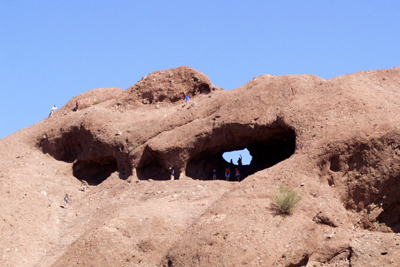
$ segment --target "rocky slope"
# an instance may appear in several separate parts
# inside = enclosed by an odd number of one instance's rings
[[[330,266],[400,266],[400,134],[398,114],[400,110],[400,68],[355,73],[326,80],[313,75],[259,76],[238,88],[227,92],[212,84],[207,76],[188,67],[153,72],[128,89],[112,88],[94,89],[75,97],[52,116],[0,140],[0,200],[1,266]],[[241,166],[241,182],[223,181],[224,167],[237,168],[222,158],[223,152],[248,148],[252,156],[252,164]],[[303,197],[292,215],[281,215],[271,199],[281,183],[296,190]],[[88,181],[90,186],[86,193],[79,189],[81,179]],[[68,210],[63,208],[63,197],[68,192],[71,200]],[[175,169],[175,181],[169,180],[169,166]],[[212,169],[217,169],[218,181],[212,181]],[[77,99],[80,103],[80,111],[73,111]],[[185,95],[192,97],[189,103],[184,102]]]

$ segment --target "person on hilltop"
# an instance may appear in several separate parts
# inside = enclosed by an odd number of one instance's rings
[[[213,180],[216,180],[217,178],[216,170],[214,168],[213,173]]]
[[[75,111],[78,112],[79,108],[79,104],[77,100],[76,102],[76,106]]]
[[[170,179],[173,180],[174,180],[174,170],[171,166],[169,169],[170,169]]]
[[[51,109],[51,111],[49,115],[49,117],[52,117],[53,113],[58,109],[55,104]]]
[[[69,197],[69,196],[67,193],[64,198],[64,209],[68,209]]]
[[[87,186],[88,188],[88,183],[84,180],[83,179],[81,183],[82,189],[85,193],[86,191]]]
[[[230,170],[228,166],[225,170],[225,175],[226,179],[224,180],[229,181],[230,179]]]

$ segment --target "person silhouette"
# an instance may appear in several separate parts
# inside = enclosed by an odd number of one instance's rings
[[[238,166],[242,166],[242,157],[241,154],[237,162],[238,164]]]

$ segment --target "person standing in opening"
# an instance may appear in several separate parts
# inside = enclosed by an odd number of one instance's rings
[[[174,180],[174,170],[171,166],[169,169],[170,169],[170,179],[173,180]]]
[[[68,209],[69,197],[69,196],[67,193],[64,198],[64,209]]]
[[[82,189],[85,193],[86,191],[87,186],[88,188],[88,183],[84,180],[83,179],[81,183]]]
[[[51,109],[51,111],[49,115],[50,118],[53,114],[58,108],[57,108],[55,104]]]
[[[237,162],[238,164],[238,166],[242,166],[242,157],[241,154]]]
[[[235,175],[238,181],[239,183],[240,181],[240,173],[237,167],[236,170]]]
[[[190,97],[188,94],[185,98],[186,103],[189,103],[190,99]]]
[[[76,106],[75,111],[78,112],[79,108],[79,104],[77,100],[76,102]]]
[[[213,173],[213,180],[216,180],[217,178],[216,170],[214,168]]]
[[[229,181],[230,179],[230,170],[228,166],[225,170],[225,175],[226,179],[224,180]]]

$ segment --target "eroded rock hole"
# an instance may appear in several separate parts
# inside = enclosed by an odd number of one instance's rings
[[[330,170],[334,172],[336,172],[340,171],[340,160],[339,155],[335,155],[331,157],[330,162]]]
[[[174,170],[174,179],[178,179],[180,174],[179,170],[174,166],[165,166],[163,167],[159,161],[150,157],[150,158],[145,161],[142,166],[137,169],[137,175],[140,180],[150,180],[148,179],[157,180],[170,180],[171,178],[170,171],[169,167],[173,168]]]
[[[227,162],[231,164],[239,166],[246,165],[250,165],[252,158],[247,148],[246,148],[242,150],[231,151],[223,153],[223,157],[225,160]]]
[[[211,91],[209,85],[205,84],[201,84],[199,87],[199,90],[200,94],[209,94]]]
[[[218,180],[225,180],[225,168],[229,167],[231,174],[230,181],[237,181],[235,174],[236,167],[240,173],[240,182],[248,176],[256,172],[270,167],[288,158],[294,153],[296,140],[295,131],[287,126],[281,125],[274,127],[260,127],[253,130],[246,125],[236,125],[228,125],[218,130],[223,133],[218,132],[214,133],[216,136],[223,135],[227,138],[214,147],[207,148],[193,156],[187,165],[186,171],[186,175],[194,179],[209,180],[213,180],[213,171],[215,168]],[[223,157],[223,153],[235,150],[242,150],[247,148],[252,158],[249,165],[238,166],[237,160],[231,163],[226,161]]]
[[[117,161],[113,156],[106,157],[93,160],[79,161],[73,164],[73,174],[77,179],[81,180],[85,180],[91,185],[98,185],[108,178],[114,172],[118,171],[118,166]]]

